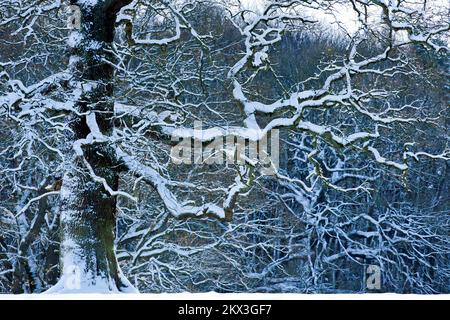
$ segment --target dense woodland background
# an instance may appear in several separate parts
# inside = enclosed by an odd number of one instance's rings
[[[374,144],[384,157],[409,165],[406,171],[379,164],[363,143],[339,145],[327,133],[317,134],[295,126],[283,128],[280,134],[280,169],[278,176],[252,175],[252,182],[241,193],[231,220],[227,221],[209,215],[176,217],[167,210],[151,186],[131,173],[120,174],[119,186],[138,199],[138,203],[121,196],[117,201],[116,254],[124,274],[140,292],[250,292],[357,293],[371,291],[366,288],[367,265],[381,266],[381,292],[416,293],[450,293],[450,234],[449,162],[443,157],[401,158],[407,147],[433,154],[445,154],[449,144],[448,81],[448,50],[437,51],[425,46],[405,45],[391,54],[409,62],[394,76],[382,76],[371,73],[355,75],[352,84],[362,92],[386,90],[390,94],[368,97],[365,106],[370,112],[392,106],[399,117],[421,119],[416,122],[388,122],[375,125],[373,120],[347,104],[337,108],[326,106],[305,110],[301,119],[326,126],[341,134],[376,129],[380,135]],[[198,41],[188,29],[182,29],[180,40],[165,45],[130,47],[124,28],[117,28],[112,53],[114,69],[114,99],[123,106],[144,106],[138,109],[115,114],[115,124],[130,147],[125,149],[155,166],[164,176],[204,186],[197,190],[174,188],[180,197],[190,197],[197,201],[216,201],[218,196],[209,190],[228,187],[242,168],[236,165],[176,165],[170,162],[170,144],[160,131],[142,120],[191,125],[200,119],[206,127],[240,125],[243,114],[232,95],[233,85],[227,74],[246,50],[245,39],[235,25],[240,21],[227,6],[203,2],[182,11],[197,34],[210,36]],[[0,293],[40,293],[56,283],[60,275],[60,202],[56,194],[63,175],[57,149],[63,139],[61,111],[33,112],[22,118],[11,110],[18,107],[0,99]],[[246,95],[252,100],[270,103],[297,90],[304,90],[321,84],[331,71],[330,67],[343,64],[353,40],[340,28],[322,22],[311,24],[288,23],[280,40],[267,48],[268,58],[263,65],[244,71]],[[0,96],[6,96],[21,83],[27,87],[66,69],[69,61],[67,14],[59,9],[40,12],[28,30],[29,19],[8,20],[16,10],[9,1],[0,3]],[[136,36],[148,34],[158,39],[172,34],[173,22],[157,9],[159,4],[150,1],[154,6],[134,18],[133,31]],[[29,98],[32,111],[44,99],[66,102],[68,83],[60,82]],[[365,41],[358,46],[358,56],[367,57],[383,49],[384,40],[382,26],[378,33],[367,32]],[[377,68],[388,68],[395,63],[388,60],[379,62]],[[271,115],[262,115],[258,122],[269,123]],[[297,181],[302,181],[312,188],[308,193]],[[50,190],[56,193],[29,202]]]

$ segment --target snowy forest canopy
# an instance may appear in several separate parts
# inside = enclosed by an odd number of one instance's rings
[[[379,267],[382,282],[375,292],[421,293],[450,293],[450,242],[448,69],[449,4],[438,0],[73,0],[2,0],[0,4],[0,293],[129,292],[247,292],[352,293],[371,292],[366,283],[368,266]],[[181,139],[208,152],[191,163],[173,161],[173,150]],[[258,151],[276,152],[277,165],[267,157],[248,158],[251,145],[259,145]],[[270,137],[271,148],[262,148],[264,139]],[[201,121],[203,131],[198,136],[195,126]]]

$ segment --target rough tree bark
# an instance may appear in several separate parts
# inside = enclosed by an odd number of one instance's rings
[[[121,272],[115,255],[114,244],[116,221],[116,197],[106,190],[103,182],[95,181],[88,169],[89,165],[96,175],[103,178],[112,189],[117,190],[119,178],[119,173],[109,146],[101,142],[81,143],[82,156],[73,146],[92,134],[92,121],[102,134],[107,135],[111,133],[113,126],[113,67],[103,61],[112,59],[106,49],[110,48],[113,41],[116,13],[125,5],[129,4],[131,0],[72,0],[70,4],[79,6],[81,14],[81,27],[70,34],[69,44],[71,48],[70,69],[73,74],[71,90],[82,92],[76,106],[79,114],[70,114],[67,122],[71,132],[64,141],[65,158],[65,170],[61,190],[61,276],[59,282],[47,292],[74,292],[85,291],[102,292],[106,291],[127,292],[135,290]]]

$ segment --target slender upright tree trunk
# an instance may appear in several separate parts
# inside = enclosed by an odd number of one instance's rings
[[[92,138],[91,129],[97,126],[102,135],[108,135],[112,132],[114,107],[113,94],[113,68],[104,61],[112,59],[107,51],[111,46],[114,36],[114,24],[117,10],[130,1],[106,0],[78,0],[71,3],[79,6],[81,14],[81,29],[72,31],[69,41],[71,49],[70,69],[73,74],[71,89],[82,94],[75,104],[79,114],[71,114],[68,118],[68,125],[72,132],[65,139],[65,170],[61,190],[61,279],[49,292],[124,292],[135,291],[120,271],[115,254],[114,245],[116,222],[116,197],[111,195],[104,187],[103,182],[95,181],[88,169],[89,165],[96,176],[104,178],[106,183],[113,189],[117,191],[119,176],[109,145],[103,142],[85,143]],[[83,156],[78,152],[75,146],[81,146]]]

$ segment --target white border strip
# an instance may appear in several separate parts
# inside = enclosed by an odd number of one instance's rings
[[[171,294],[167,293],[155,294],[53,294],[44,295],[38,294],[4,295],[0,295],[0,300],[220,300],[224,301],[229,300],[258,300],[262,301],[267,300],[450,300],[450,294],[430,295],[404,294],[385,293],[377,294],[368,293],[362,294],[292,294],[288,293],[284,294],[242,293],[223,293],[210,292],[206,293],[177,293]]]

